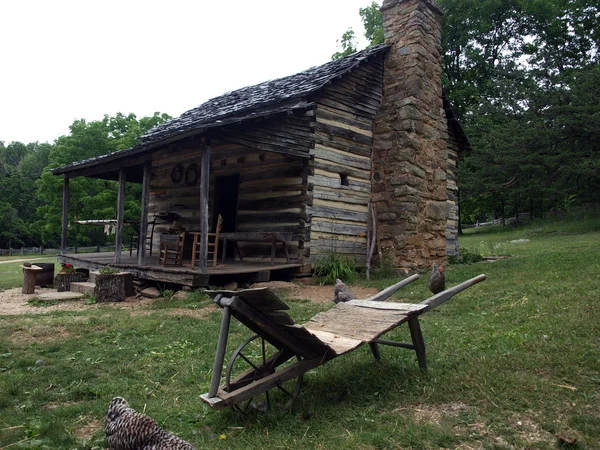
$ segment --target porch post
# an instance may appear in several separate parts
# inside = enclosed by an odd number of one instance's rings
[[[122,167],[119,171],[119,182],[117,204],[117,221],[115,241],[115,248],[114,263],[116,264],[120,263],[121,259],[121,250],[123,237],[122,233],[123,229],[124,213],[125,194],[126,176],[125,169]]]
[[[68,216],[69,190],[69,179],[66,175],[64,178],[63,189],[62,215],[62,221],[61,244],[61,254],[66,254],[67,250],[67,242],[68,220]]]
[[[143,168],[142,200],[141,205],[141,210],[140,227],[138,235],[139,236],[138,249],[138,265],[145,265],[146,248],[148,217],[149,196],[151,172],[151,161],[145,161]]]
[[[200,237],[199,256],[199,268],[202,273],[206,273],[207,271],[208,234],[209,230],[208,215],[209,186],[210,174],[210,144],[203,140],[200,167],[201,165],[200,184],[200,229],[201,233]]]

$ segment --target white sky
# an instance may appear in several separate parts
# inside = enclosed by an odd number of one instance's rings
[[[361,39],[360,48],[365,46],[358,8],[370,5],[371,0],[158,0],[76,0],[0,0],[0,141],[51,142],[61,135],[66,135],[73,120],[83,118],[89,121],[102,119],[104,114],[133,113],[139,118],[158,111],[175,116],[227,91],[292,74],[328,61],[337,49],[336,42],[350,26]]]

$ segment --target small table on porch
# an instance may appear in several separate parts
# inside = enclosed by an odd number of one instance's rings
[[[238,242],[248,242],[271,243],[271,264],[274,264],[275,252],[277,243],[282,243],[287,262],[290,262],[288,247],[288,245],[292,238],[292,232],[229,232],[225,233],[221,233],[219,237],[223,239],[222,263],[224,263],[226,254],[227,242],[233,240],[235,244],[234,248],[242,262],[243,260],[238,244]]]

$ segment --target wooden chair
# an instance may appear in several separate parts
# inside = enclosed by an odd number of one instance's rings
[[[146,245],[146,256],[152,256],[154,230],[156,222],[156,218],[151,221],[147,222]],[[130,256],[132,256],[132,252],[135,247],[136,250],[136,255],[139,254],[140,244],[140,236],[137,234],[133,234],[131,238],[129,249],[130,253]]]
[[[164,266],[170,263],[177,265],[182,265],[183,257],[183,251],[186,233],[182,232],[180,233],[171,235],[161,234],[159,263]]]
[[[219,215],[214,233],[208,233],[208,238],[207,261],[210,261],[212,258],[212,267],[217,267],[217,260],[219,245],[219,235],[221,231],[222,225],[222,217],[223,216]],[[200,233],[198,232],[193,232],[194,237],[192,259],[192,267],[195,267],[197,261],[200,257],[200,241],[199,243]]]

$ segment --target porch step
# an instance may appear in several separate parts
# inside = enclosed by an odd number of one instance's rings
[[[91,283],[95,283],[96,276],[99,275],[99,271],[95,270],[97,271],[90,270],[89,273],[89,277],[88,281]]]
[[[94,296],[95,284],[96,283],[88,282],[72,282],[70,286],[71,293],[72,292],[77,292],[86,295]]]

